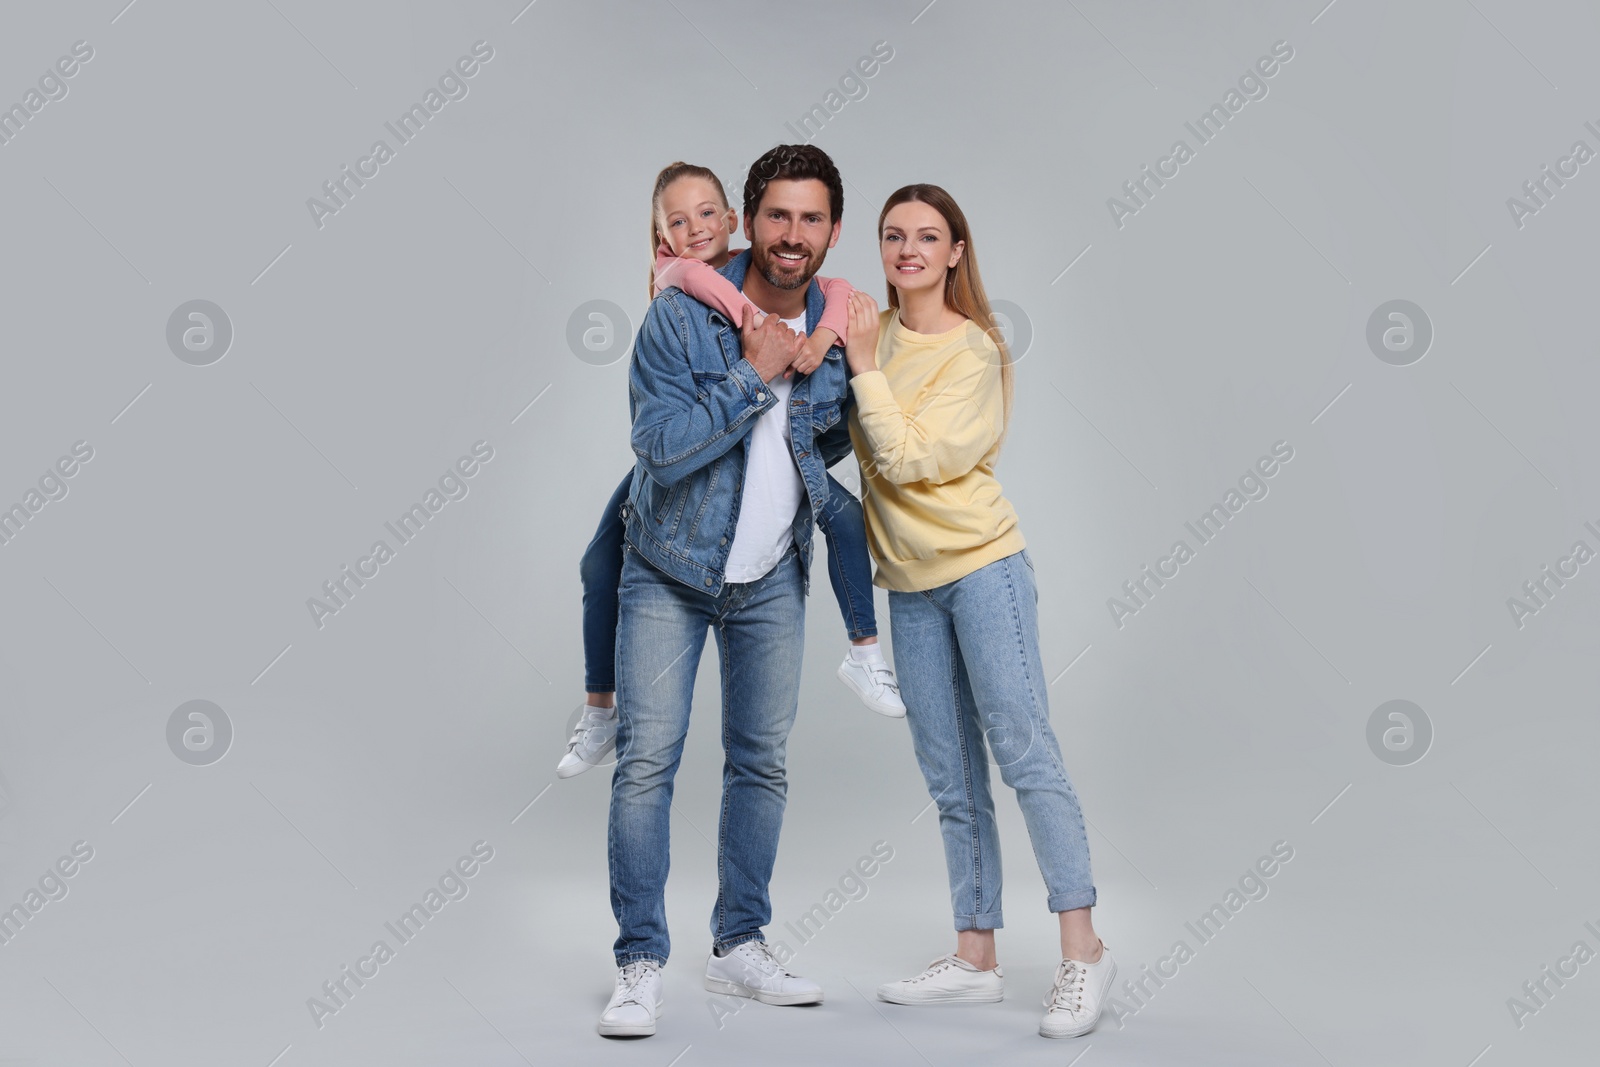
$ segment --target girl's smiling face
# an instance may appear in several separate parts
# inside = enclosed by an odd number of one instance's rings
[[[952,242],[949,224],[937,209],[925,202],[912,201],[895,205],[884,218],[879,242],[884,272],[889,283],[903,292],[927,288],[938,289],[944,286],[947,273],[960,259],[965,242]]]
[[[724,203],[720,188],[705,178],[687,175],[674,181],[664,189],[660,197],[658,225],[674,255],[705,261],[717,260],[727,255],[730,236],[737,227],[737,213]]]

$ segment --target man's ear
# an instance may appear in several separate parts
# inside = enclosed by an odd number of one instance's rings
[[[840,236],[842,224],[842,220],[836,220],[833,224],[830,238],[827,247],[831,249],[835,246]]]

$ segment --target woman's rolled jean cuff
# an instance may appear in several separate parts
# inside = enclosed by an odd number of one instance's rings
[[[1048,910],[1056,913],[1069,911],[1084,907],[1092,907],[1096,904],[1097,894],[1094,886],[1087,889],[1059,894],[1053,894],[1048,897],[1047,904]]]
[[[998,929],[1003,927],[1003,912],[996,911],[977,915],[955,915],[954,920],[954,927],[957,932]]]
[[[868,637],[878,637],[878,630],[876,625],[864,627],[855,627],[847,628],[847,636],[852,641]]]

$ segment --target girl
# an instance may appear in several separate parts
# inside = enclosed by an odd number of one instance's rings
[[[1046,1037],[1078,1036],[1094,1026],[1117,968],[1093,929],[1089,911],[1096,901],[1083,818],[1048,718],[1047,687],[1039,655],[1035,574],[1016,516],[993,473],[1010,415],[1013,372],[981,282],[966,218],[949,194],[938,186],[916,183],[892,193],[879,217],[880,252],[888,286],[886,311],[859,290],[851,294],[846,348],[855,404],[848,426],[862,469],[869,541],[878,569],[875,584],[888,589],[896,665],[905,695],[915,754],[939,813],[957,936],[957,951],[934,960],[920,975],[879,987],[879,998],[901,1004],[1001,1000],[1004,980],[995,955],[994,931],[1002,926],[1000,853],[985,741],[1005,783],[1015,791],[1049,895],[1046,905],[1059,915],[1061,957],[1039,1031]]]
[[[678,161],[661,170],[653,187],[650,247],[657,258],[651,276],[651,296],[673,285],[739,323],[747,300],[733,284],[716,272],[733,257],[728,241],[738,222],[713,171]],[[618,510],[627,497],[633,474],[631,469],[615,490],[581,562],[587,700],[557,772],[559,778],[573,777],[595,765],[615,747],[614,660],[617,607],[624,529]],[[858,500],[830,476],[830,495],[817,521],[828,541],[829,577],[850,637],[850,648],[837,673],[868,707],[892,718],[906,715],[894,675],[878,645],[863,517]],[[809,373],[820,365],[829,347],[845,339],[849,285],[840,279],[818,279],[828,297],[825,312],[801,356],[785,374]]]

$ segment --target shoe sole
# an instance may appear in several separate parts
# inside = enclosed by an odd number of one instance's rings
[[[914,997],[909,995],[888,993],[880,987],[877,994],[880,1000],[890,1003],[905,1005],[940,1004],[947,1003],[990,1003],[1002,1001],[1004,997],[1003,989],[996,992],[979,992],[928,994],[922,994]]]
[[[1041,1023],[1040,1035],[1047,1038],[1065,1038],[1081,1036],[1093,1030],[1098,1023],[1099,1017],[1098,1013],[1094,1020],[1079,1028],[1071,1030],[1047,1030]],[[1106,986],[1109,991],[1117,974],[1117,967],[1113,959],[1111,966],[1110,973],[1106,981]],[[1104,1005],[1102,1000],[1102,1015]]]
[[[656,1032],[656,1023],[664,1014],[664,1009],[658,1005],[655,1015],[655,1020],[647,1024],[607,1024],[602,1021],[597,1024],[597,1031],[600,1036],[613,1037],[632,1037],[653,1036]]]
[[[845,668],[841,666],[835,673],[844,683],[868,708],[884,716],[894,718],[904,718],[907,712],[904,708],[895,708],[872,699],[862,692],[852,683]]]
[[[776,994],[751,988],[735,981],[720,979],[706,976],[704,980],[704,988],[711,992],[720,993],[749,998],[765,1004],[780,1006],[791,1006],[821,1003],[823,999],[822,992],[808,993]]]

